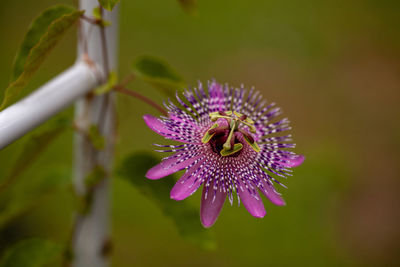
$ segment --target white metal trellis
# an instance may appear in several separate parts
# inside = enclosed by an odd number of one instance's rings
[[[109,198],[110,190],[108,177],[110,172],[113,155],[114,125],[114,101],[112,92],[102,96],[90,97],[85,97],[91,90],[99,84],[98,75],[99,70],[104,79],[106,71],[104,67],[104,55],[108,54],[108,67],[115,71],[117,66],[118,26],[118,6],[111,12],[104,11],[104,19],[111,22],[111,26],[105,28],[105,33],[107,46],[104,54],[101,32],[99,28],[84,21],[81,24],[81,32],[80,36],[84,36],[89,57],[94,64],[89,64],[84,55],[83,46],[78,44],[78,59],[73,66],[50,81],[22,100],[0,112],[0,149],[8,145],[47,120],[77,100],[76,107],[76,126],[83,131],[93,125],[98,126],[101,133],[105,138],[106,142],[105,148],[100,151],[94,150],[91,144],[79,132],[75,136],[75,177],[74,182],[76,191],[78,195],[86,194],[85,177],[97,166],[101,166],[106,173],[106,177],[94,188],[92,201],[89,212],[83,215],[79,215],[75,227],[75,235],[72,242],[73,248],[73,267],[102,267],[108,265],[105,249],[109,243]],[[91,16],[93,9],[99,5],[97,0],[80,0],[80,8],[86,11],[86,16]]]
[[[22,100],[0,112],[0,149],[3,148],[24,135],[75,101],[80,97],[84,95],[94,88],[98,83],[97,79],[90,66],[86,63],[82,61],[77,61],[76,64],[53,79]]]

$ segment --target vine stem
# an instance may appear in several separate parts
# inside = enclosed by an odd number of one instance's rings
[[[106,35],[105,31],[105,27],[102,25],[100,25],[100,32],[102,49],[103,65],[104,72],[107,79],[109,77],[110,69],[108,52],[107,45]],[[101,16],[103,19],[104,14],[104,10],[101,6],[100,9]]]
[[[106,82],[109,78],[110,72],[109,58],[107,46],[107,41],[106,37],[105,28],[103,25],[99,25],[100,29],[101,42],[103,65],[103,69]],[[102,130],[105,125],[105,121],[101,120],[106,116],[105,112],[107,112],[110,99],[109,97],[104,97],[100,107],[99,120],[100,121],[99,126],[100,130]],[[100,6],[99,5],[101,17],[102,19],[104,15],[104,9]]]

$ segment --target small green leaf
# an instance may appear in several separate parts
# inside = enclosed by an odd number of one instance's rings
[[[100,150],[104,149],[105,144],[105,140],[103,136],[101,134],[99,130],[98,126],[94,125],[90,125],[89,129],[88,130],[88,137],[90,141],[95,149]]]
[[[99,166],[96,166],[87,176],[85,179],[85,183],[88,188],[95,186],[103,180],[106,175],[106,172],[103,167]]]
[[[181,90],[186,87],[186,83],[184,81],[177,72],[173,69],[164,61],[158,58],[150,56],[141,56],[134,62],[133,67],[133,71],[136,76],[146,82],[152,85],[156,88],[161,90],[165,94],[169,97],[175,97],[176,90]]]
[[[101,12],[101,8],[102,7],[98,6],[94,8],[92,12],[93,17],[100,26],[105,27],[110,26],[111,24],[111,22],[103,19],[103,17]]]
[[[107,27],[111,25],[112,24],[111,21],[106,20],[102,20],[101,19],[100,24],[102,27]]]
[[[94,8],[92,12],[93,17],[98,20],[101,20],[102,19],[101,8],[102,7],[98,6]]]
[[[50,241],[41,239],[34,238],[24,240],[17,243],[7,250],[3,257],[1,262],[0,267],[37,267],[48,266],[47,264],[52,262],[56,257],[61,255],[62,251],[61,246]]]
[[[195,15],[197,12],[197,0],[178,0],[178,1],[183,9],[184,9],[184,11],[191,15]]]
[[[159,163],[159,160],[154,156],[148,153],[144,152],[142,153],[134,153],[127,157],[119,168],[117,172],[120,176],[126,179],[140,191],[144,195],[153,201],[161,210],[164,214],[172,219],[181,235],[186,239],[196,244],[205,249],[212,250],[216,248],[216,243],[210,232],[202,227],[200,223],[199,210],[191,205],[187,202],[180,202],[170,199],[169,193],[175,183],[172,175],[161,180],[153,181],[145,178],[145,174],[150,168]]]
[[[109,11],[113,11],[112,10],[114,7],[120,0],[99,0],[100,5],[105,9]]]
[[[96,95],[101,95],[106,93],[112,90],[115,85],[116,85],[118,80],[117,79],[117,74],[114,72],[110,72],[107,82],[104,84],[95,89],[94,91]]]
[[[78,11],[72,7],[61,5],[57,5],[46,10],[33,21],[24,39],[15,59],[13,69],[11,81],[8,87],[6,88],[3,101],[0,106],[0,110],[6,107],[20,92],[27,84],[32,76],[43,62],[45,58],[55,46],[67,30],[77,21],[84,11]]]

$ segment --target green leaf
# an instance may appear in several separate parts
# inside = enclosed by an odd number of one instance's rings
[[[112,10],[114,7],[119,1],[120,0],[99,0],[100,5],[105,9],[109,11],[113,11]]]
[[[51,124],[41,131],[30,136],[25,143],[20,154],[12,167],[10,172],[4,180],[4,182],[0,184],[0,193],[7,187],[17,180],[18,177],[28,168],[51,143],[63,130],[70,126],[70,122],[68,118],[64,117],[60,117],[55,120]]]
[[[126,158],[118,169],[117,174],[126,179],[140,191],[144,195],[153,201],[161,210],[165,215],[171,218],[175,224],[180,234],[186,239],[196,244],[205,249],[212,250],[216,248],[216,243],[210,232],[202,227],[200,223],[199,210],[191,205],[187,202],[180,202],[170,199],[169,193],[174,185],[174,175],[155,181],[145,178],[145,174],[150,168],[159,163],[159,159],[149,153],[144,152],[142,153],[136,153],[132,154]]]
[[[61,246],[50,241],[34,238],[21,241],[16,244],[7,250],[0,263],[0,267],[38,267],[45,266],[53,260],[62,253]]]
[[[18,52],[15,59],[12,74],[11,81],[14,81],[23,73],[25,64],[31,50],[39,41],[46,32],[51,23],[55,20],[66,14],[68,14],[75,11],[75,9],[71,7],[65,6],[55,6],[46,10],[33,21],[28,30]]]
[[[48,173],[42,176],[33,175],[29,175],[29,179],[23,179],[22,175],[39,157],[57,136],[71,124],[64,116],[54,121],[44,129],[31,135],[24,144],[20,153],[11,168],[11,170],[0,185],[0,228],[25,211],[39,200],[47,193],[58,189],[66,185],[66,181],[70,181],[70,172],[65,170],[53,169],[51,173]]]
[[[68,128],[71,124],[70,120],[66,117],[60,117],[53,121],[45,128],[29,137],[29,138],[25,143],[23,147],[22,151],[15,163],[11,173],[12,177],[13,176],[17,175],[30,166],[38,157],[52,142],[63,131]]]
[[[0,110],[10,103],[20,92],[27,84],[32,76],[43,62],[46,57],[59,41],[65,32],[77,21],[84,11],[79,11],[72,7],[61,5],[57,5],[46,10],[33,21],[27,32],[15,59],[13,69],[10,85],[6,88],[3,101],[0,107]]]
[[[117,74],[114,72],[110,72],[107,82],[104,84],[95,89],[94,91],[96,95],[101,95],[106,93],[112,90],[115,85],[116,85],[118,80],[117,79]]]
[[[27,177],[23,177],[5,191],[0,194],[0,228],[3,227],[14,219],[28,210],[51,193],[68,188],[71,184],[71,172],[70,168],[62,167],[57,167],[51,166],[51,171],[45,170],[45,173],[41,173],[33,175],[32,174]]]
[[[161,59],[155,57],[149,56],[141,56],[134,62],[133,67],[133,71],[136,76],[146,82],[152,85],[156,88],[160,90],[169,97],[175,98],[175,93],[177,90],[181,90],[186,87],[186,84],[179,74],[173,69],[166,62]]]
[[[183,9],[189,14],[191,15],[195,15],[197,12],[197,0],[178,0],[178,1]]]

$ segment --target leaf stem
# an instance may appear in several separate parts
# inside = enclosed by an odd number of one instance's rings
[[[81,18],[86,21],[90,23],[95,25],[98,24],[99,24],[99,20],[83,15],[82,14]]]
[[[132,73],[131,73],[123,79],[118,85],[120,87],[121,87],[125,88],[127,85],[128,84],[135,78],[135,75]]]
[[[164,115],[167,116],[168,114],[166,110],[161,106],[156,103],[150,99],[134,91],[128,89],[122,86],[118,85],[119,86],[115,86],[114,89],[115,91],[132,97],[136,98],[146,103],[155,108],[159,111]]]

